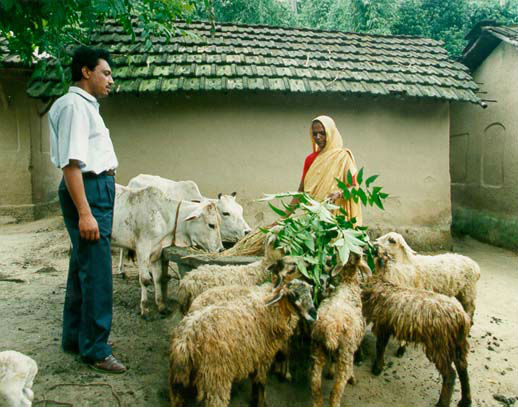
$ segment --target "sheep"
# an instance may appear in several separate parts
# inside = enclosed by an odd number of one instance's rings
[[[278,351],[282,349],[293,333],[301,316],[310,321],[314,320],[316,313],[312,299],[312,287],[307,283],[296,279],[288,283],[280,282],[279,286],[267,295],[260,297],[239,298],[232,302],[210,306],[186,315],[173,332],[170,347],[170,398],[172,406],[180,406],[183,402],[183,395],[187,387],[194,386],[197,391],[197,400],[207,406],[228,406],[232,382],[251,377],[253,384],[253,405],[265,405],[265,385],[268,371]]]
[[[31,407],[34,396],[32,389],[34,379],[38,371],[37,363],[31,358],[19,352],[9,350],[0,352],[0,406]]]
[[[359,256],[356,261],[343,267],[340,274],[341,282],[332,295],[324,300],[318,308],[318,315],[311,332],[311,356],[313,361],[311,375],[311,385],[313,406],[323,406],[321,383],[322,372],[328,356],[337,361],[334,368],[335,376],[335,381],[330,398],[330,406],[340,406],[342,394],[347,381],[354,383],[353,367],[354,355],[358,349],[365,333],[365,321],[362,314],[361,291],[357,271],[366,267]]]
[[[453,361],[458,373],[461,385],[461,399],[458,406],[471,406],[471,396],[467,366],[467,356],[469,347],[467,338],[471,324],[469,315],[465,311],[457,299],[422,289],[401,287],[374,277],[362,290],[363,313],[368,323],[373,322],[372,331],[377,336],[376,347],[376,357],[372,369],[372,374],[379,375],[383,369],[384,361],[384,351],[391,335],[400,341],[412,342],[423,345],[426,356],[436,367],[440,373],[443,381],[437,406],[449,406],[451,399],[456,375],[452,365]]]
[[[472,323],[475,311],[476,285],[480,277],[480,269],[477,263],[468,257],[459,254],[449,253],[431,256],[416,254],[405,241],[401,235],[395,232],[391,232],[378,238],[375,242],[378,247],[388,258],[388,262],[382,267],[385,280],[392,282],[401,286],[420,288],[430,290],[434,292],[457,298],[468,314]]]
[[[224,266],[207,264],[202,265],[186,274],[179,283],[177,291],[177,299],[180,306],[180,310],[184,314],[188,311],[192,302],[198,295],[211,288],[219,286],[237,285],[246,286],[254,286],[262,283],[269,278],[272,266],[283,257],[283,251],[279,249],[274,249],[273,243],[276,238],[274,234],[270,234],[265,241],[265,256],[261,260],[245,265],[230,265]]]
[[[212,305],[219,304],[235,300],[235,299],[243,297],[262,296],[267,293],[272,291],[273,287],[271,283],[266,283],[259,286],[249,286],[237,285],[219,286],[209,289],[195,298],[189,308],[188,313],[192,313],[205,307]]]

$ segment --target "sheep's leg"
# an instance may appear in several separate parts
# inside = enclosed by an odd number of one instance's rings
[[[170,402],[172,407],[176,407],[183,406],[184,400],[182,394],[183,390],[183,386],[179,384],[173,383],[171,379],[170,380],[170,385],[169,390]]]
[[[454,360],[455,366],[458,373],[461,386],[461,399],[458,404],[458,406],[471,406],[472,401],[471,396],[470,386],[468,373],[467,366],[468,366],[465,353],[457,351],[458,354]]]
[[[442,377],[443,381],[439,400],[435,406],[449,406],[451,399],[456,376],[455,371],[451,365],[451,361],[449,364],[443,366],[436,363],[436,365]]]
[[[252,385],[252,397],[251,406],[255,406],[259,407],[266,406],[265,397],[265,385],[262,381],[253,380]]]
[[[376,358],[374,363],[372,367],[372,373],[375,375],[380,375],[383,369],[384,363],[384,353],[390,337],[390,332],[384,329],[379,331],[377,334],[376,347]]]
[[[353,371],[353,353],[348,351],[344,353],[342,352],[340,355],[336,364],[336,370],[335,375],[336,379],[331,393],[330,400],[330,406],[340,406],[343,393],[346,383],[352,377],[354,382]]]
[[[313,406],[323,406],[323,399],[321,386],[322,382],[322,372],[326,362],[326,356],[324,351],[318,345],[314,344],[312,347],[312,359],[313,361],[311,375],[311,387]]]
[[[396,356],[399,357],[403,357],[406,351],[406,341],[401,341],[399,344],[399,346],[396,352]]]
[[[364,336],[358,348],[354,354],[354,364],[358,366],[361,366],[364,360],[364,347],[366,346],[365,343],[365,336]]]
[[[227,407],[230,399],[231,389],[232,383],[226,381],[218,383],[218,387],[217,394],[206,393],[206,397],[204,402],[204,406],[219,407]],[[198,397],[199,395],[199,389],[198,391]]]

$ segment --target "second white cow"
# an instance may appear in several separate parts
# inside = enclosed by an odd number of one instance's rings
[[[174,200],[157,187],[149,186],[139,189],[133,189],[117,184],[115,202],[112,236],[112,245],[136,251],[141,291],[141,300],[140,307],[142,316],[146,316],[149,312],[147,301],[147,286],[153,281],[155,288],[155,300],[159,311],[163,312],[166,308],[167,290],[167,271],[161,261],[161,252],[163,248],[172,244],[181,247],[198,247],[210,252],[217,252],[223,249],[221,238],[219,215],[215,205],[209,202],[197,203],[188,201]]]
[[[223,242],[235,243],[241,239],[252,230],[246,222],[243,216],[243,208],[236,200],[236,194],[235,192],[230,195],[219,194],[217,199],[209,199],[202,196],[197,185],[194,181],[175,181],[158,176],[144,174],[141,174],[131,179],[127,186],[131,188],[141,188],[151,185],[159,188],[175,200],[197,200],[201,201],[208,200],[216,204],[221,218],[221,238]]]

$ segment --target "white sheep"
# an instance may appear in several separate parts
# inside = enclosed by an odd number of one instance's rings
[[[296,279],[286,284],[282,282],[273,292],[261,297],[239,298],[232,302],[209,306],[186,315],[173,332],[170,349],[170,397],[172,406],[182,405],[184,391],[193,385],[197,391],[197,401],[206,406],[227,406],[230,398],[230,393],[233,382],[251,377],[253,385],[253,405],[265,405],[264,390],[269,369],[277,353],[285,346],[296,327],[301,316],[312,322],[317,315],[312,300],[311,285]]]
[[[401,286],[420,288],[428,290],[457,298],[468,314],[472,323],[475,310],[476,292],[476,285],[480,277],[480,269],[477,263],[466,256],[450,253],[435,255],[420,255],[410,248],[401,235],[395,232],[391,232],[378,238],[375,242],[382,257],[386,257],[384,265],[380,264],[385,280]]]
[[[365,333],[365,322],[362,312],[361,290],[358,275],[358,269],[367,267],[362,261],[361,257],[358,257],[358,262],[343,268],[340,277],[341,282],[330,297],[326,298],[319,307],[317,319],[311,330],[311,355],[312,359],[311,382],[312,397],[314,406],[323,406],[323,400],[321,386],[322,371],[328,359],[335,363],[334,369],[335,381],[330,397],[330,406],[340,406],[341,398],[347,381],[354,383],[353,365],[354,355],[361,343]],[[362,263],[361,268],[356,264]]]
[[[37,363],[31,358],[19,352],[9,350],[0,352],[0,406],[31,407],[34,396],[32,389],[34,379],[38,371]]]
[[[254,286],[262,283],[269,278],[272,271],[272,266],[283,257],[283,252],[278,249],[274,249],[273,244],[276,237],[271,233],[265,241],[265,255],[261,260],[245,265],[230,265],[224,266],[208,264],[202,265],[195,269],[189,272],[180,280],[177,291],[177,297],[182,313],[186,313],[189,309],[191,304],[196,297],[212,287],[233,285],[248,286]]]

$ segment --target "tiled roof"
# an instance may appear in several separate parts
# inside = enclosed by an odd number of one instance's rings
[[[93,38],[93,45],[109,49],[114,57],[115,93],[150,93],[155,92],[236,90],[275,91],[298,93],[315,93],[319,92],[347,94],[396,95],[466,101],[478,103],[479,99],[474,93],[477,89],[466,67],[450,58],[439,42],[430,39],[405,36],[386,36],[291,28],[229,24],[217,24],[215,35],[211,36],[211,24],[206,22],[194,22],[188,25],[178,22],[179,28],[191,31],[196,36],[176,36],[169,44],[165,38],[153,37],[151,48],[147,50],[138,36],[135,44],[120,26],[112,24],[105,25]],[[56,77],[34,80],[27,91],[35,97],[57,96],[63,92]]]
[[[467,65],[471,70],[475,70],[496,47],[503,41],[508,43],[518,48],[518,25],[506,26],[501,26],[497,23],[493,21],[482,21],[475,26],[465,38],[470,41],[463,52],[462,59],[463,63]]]
[[[6,38],[0,37],[0,68],[3,67],[11,67],[19,65],[21,65],[21,62],[19,57],[11,54],[8,47]]]

